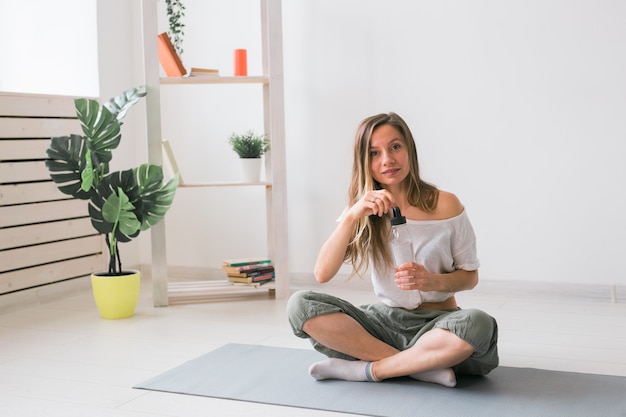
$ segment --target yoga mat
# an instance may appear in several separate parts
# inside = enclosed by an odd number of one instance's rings
[[[392,379],[380,383],[340,381],[336,380],[316,381],[308,373],[309,365],[326,357],[313,350],[239,344],[228,344],[136,385],[132,388],[287,406],[384,417],[447,416],[539,417],[544,416],[557,417],[626,416],[626,377],[551,371],[527,368],[498,367],[485,377],[459,376],[455,389],[405,378]]]

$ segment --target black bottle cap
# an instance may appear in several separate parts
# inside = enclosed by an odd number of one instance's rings
[[[392,209],[392,216],[390,220],[391,221],[391,225],[394,226],[404,224],[406,223],[406,219],[405,216],[402,216],[400,208],[396,206],[395,205]]]

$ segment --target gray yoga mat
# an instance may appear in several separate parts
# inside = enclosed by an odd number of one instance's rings
[[[228,344],[139,384],[133,388],[278,405],[384,417],[449,416],[539,417],[544,416],[557,417],[626,416],[626,378],[622,377],[521,368],[499,367],[485,377],[459,376],[457,387],[449,388],[405,378],[400,378],[377,383],[330,380],[316,381],[307,372],[309,365],[326,357],[313,350],[238,344]]]

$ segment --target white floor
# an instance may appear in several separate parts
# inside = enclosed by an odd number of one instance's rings
[[[273,300],[265,296],[238,300],[153,308],[149,285],[143,285],[142,296],[135,316],[130,319],[111,321],[99,318],[89,290],[37,305],[3,308],[0,298],[0,415],[9,417],[34,416],[59,417],[236,416],[346,416],[344,414],[136,390],[130,386],[230,342],[302,348],[310,348],[309,343],[292,336],[284,313],[287,300]],[[564,296],[557,295],[562,288],[527,284],[519,285],[482,282],[475,290],[457,295],[461,306],[481,308],[496,317],[499,323],[501,365],[538,368],[626,376],[626,301],[622,293],[617,294],[617,302],[612,302],[609,288],[585,292],[585,287],[573,288]],[[366,284],[353,281],[349,283],[329,284],[321,288],[359,304],[374,300]]]

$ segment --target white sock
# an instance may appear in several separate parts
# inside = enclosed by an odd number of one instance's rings
[[[427,382],[436,383],[448,387],[452,387],[456,386],[456,379],[454,371],[450,368],[442,368],[409,375],[412,378],[420,381]]]
[[[313,364],[309,367],[309,372],[316,380],[335,379],[350,381],[378,381],[371,368],[371,362],[363,361],[353,361],[334,358],[330,358]],[[453,370],[449,368],[442,368],[409,375],[412,378],[424,382],[436,383],[448,387],[452,387],[456,386],[456,378]],[[371,375],[368,379],[368,371]]]
[[[316,380],[337,379],[349,381],[369,381],[365,370],[370,362],[362,361],[353,361],[334,358],[330,358],[313,364],[309,367],[309,372]]]

